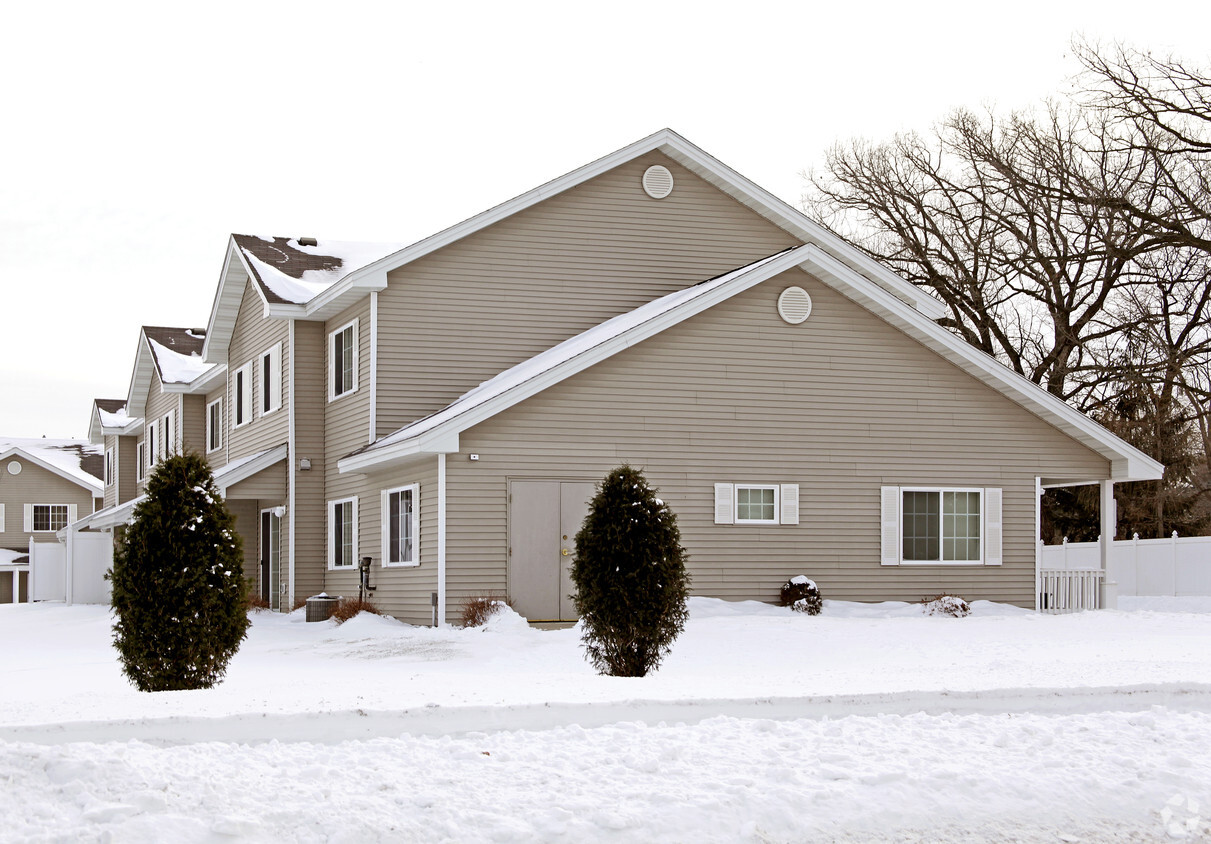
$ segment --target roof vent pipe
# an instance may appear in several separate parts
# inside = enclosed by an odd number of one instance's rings
[[[314,247],[318,245],[317,239],[312,237],[301,237],[297,239],[300,246],[307,246]]]

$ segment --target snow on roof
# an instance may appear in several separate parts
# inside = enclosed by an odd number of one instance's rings
[[[127,412],[125,402],[123,401],[120,408],[114,411],[109,411],[100,405],[100,401],[98,400],[97,414],[101,425],[106,428],[119,428],[124,427],[134,421],[135,417],[130,417]]]
[[[155,359],[156,369],[160,370],[160,380],[167,384],[188,384],[200,375],[207,372],[215,365],[202,360],[201,339],[195,349],[182,349],[178,344],[166,345],[157,341],[148,332],[148,344]],[[126,413],[125,408],[122,413]]]
[[[618,336],[698,298],[790,252],[794,248],[782,251],[701,283],[666,295],[591,328],[503,372],[461,396],[445,408],[398,430],[362,449],[361,454],[401,442],[423,433],[504,393]]]
[[[5,548],[0,548],[0,565],[13,564],[20,562],[28,562],[28,552]]]
[[[57,469],[77,482],[98,492],[102,490],[101,480],[103,472],[103,446],[83,440],[33,438],[0,439],[0,454],[5,454],[15,449],[20,450],[31,457]]]
[[[351,273],[400,250],[401,244],[328,241],[317,241],[316,245],[302,244],[299,239],[242,235],[235,234],[233,238],[246,264],[271,303],[304,304]]]

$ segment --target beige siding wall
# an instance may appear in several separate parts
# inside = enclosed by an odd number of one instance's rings
[[[27,550],[31,536],[40,541],[56,541],[54,532],[25,532],[24,527],[25,504],[50,505],[76,505],[78,519],[94,511],[94,500],[92,492],[45,469],[22,457],[17,456],[6,462],[0,469],[0,504],[4,504],[3,530],[0,534],[0,547],[21,550]],[[7,464],[13,460],[18,461],[23,469],[15,476],[7,470]]]
[[[180,409],[181,420],[180,427],[180,446],[182,451],[195,453],[201,456],[205,456],[205,395],[190,395],[182,394]]]
[[[243,554],[243,569],[245,577],[252,583],[251,594],[257,594],[257,583],[259,567],[259,502],[254,499],[228,499],[227,504],[228,508],[236,520],[236,528],[241,537]]]
[[[384,476],[361,478],[349,494],[357,496],[359,503],[359,527],[358,538],[359,556],[372,556],[371,585],[376,587],[371,599],[382,611],[408,623],[427,625],[432,622],[431,595],[437,591],[437,548],[438,474],[436,458],[432,458],[416,466]],[[381,543],[381,491],[416,483],[419,487],[420,551],[420,565],[412,567],[384,567]],[[356,596],[358,592],[358,573],[349,571],[329,571],[327,593]]]
[[[473,593],[506,589],[507,485],[510,478],[598,479],[624,461],[643,468],[678,515],[697,594],[732,599],[776,600],[779,584],[797,573],[814,578],[827,598],[858,600],[914,600],[945,589],[967,597],[1033,605],[1035,476],[1107,477],[1106,461],[814,279],[794,270],[634,347],[462,434],[462,450],[481,454],[477,463],[452,455],[449,465],[448,612]],[[879,566],[880,485],[943,485],[1003,488],[1004,563],[1001,567]],[[799,526],[714,525],[712,503],[715,482],[797,483],[801,493]],[[813,316],[801,326],[786,325],[776,314],[777,295],[792,282],[808,289],[814,300]]]
[[[288,372],[290,368],[287,321],[265,318],[262,299],[249,282],[245,289],[228,352],[227,386],[224,411],[227,417],[226,461],[230,461],[266,450],[286,442],[288,437],[289,378],[282,377],[282,407],[266,416],[261,413],[265,385],[261,370],[261,355],[278,343],[282,343],[282,372]],[[236,371],[250,362],[252,375],[252,404],[251,421],[237,428],[234,424]]]
[[[650,300],[795,245],[792,237],[659,153],[652,153],[526,210],[390,274],[390,286],[379,294],[377,431],[380,436],[437,409],[496,373],[592,326]],[[671,168],[677,186],[664,200],[651,200],[640,187],[643,171],[656,162]]]
[[[325,532],[325,457],[327,452],[324,435],[326,405],[325,378],[325,326],[320,323],[296,321],[292,330],[292,379],[294,386],[293,453],[288,458],[294,493],[292,511],[287,518],[292,520],[293,548],[290,541],[291,531],[288,525],[283,525],[284,549],[294,554],[294,600],[324,592],[326,561]],[[299,460],[308,458],[314,467],[308,471],[299,470]]]

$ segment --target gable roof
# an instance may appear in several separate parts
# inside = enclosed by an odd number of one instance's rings
[[[288,319],[328,319],[370,291],[385,289],[387,273],[605,173],[640,156],[657,150],[801,241],[814,244],[867,276],[870,280],[934,320],[947,312],[942,303],[864,254],[861,250],[807,218],[803,213],[774,196],[670,129],[664,129],[510,200],[422,240],[356,267],[343,266],[343,274],[305,301],[271,302],[258,283],[267,316]],[[253,276],[246,253],[232,236],[207,330],[206,360],[223,363],[245,285]],[[301,251],[296,242],[276,237],[272,242],[284,241],[292,249]],[[316,249],[323,253],[327,242],[321,241]]]
[[[459,433],[609,357],[781,273],[796,268],[813,275],[1035,415],[1092,449],[1110,461],[1112,479],[1119,481],[1160,478],[1163,466],[1048,392],[934,323],[931,319],[814,244],[806,244],[776,254],[694,286],[669,294],[596,326],[517,365],[476,387],[438,412],[414,422],[337,461],[340,472],[379,471],[422,455],[457,452]]]
[[[0,462],[14,457],[24,459],[99,496],[103,493],[103,449],[96,444],[83,440],[31,438],[0,439]]]
[[[206,334],[204,329],[155,326],[142,326],[140,332],[131,382],[126,401],[126,412],[141,418],[144,414],[153,374],[158,375],[163,391],[188,393],[203,390],[223,371],[221,367],[205,362],[202,355]]]
[[[93,402],[93,406],[89,424],[89,441],[95,444],[102,444],[105,435],[129,435],[138,433],[143,423],[140,417],[132,417],[127,414],[127,399],[104,399],[96,398]]]

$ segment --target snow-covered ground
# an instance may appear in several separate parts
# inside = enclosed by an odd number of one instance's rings
[[[107,609],[49,604],[0,606],[0,840],[227,841],[1104,841],[1211,840],[1211,599],[1122,599],[1127,610],[1047,617],[1009,607],[976,602],[969,618],[923,617],[919,606],[828,603],[817,618],[760,604],[692,599],[690,623],[661,670],[643,679],[597,677],[583,659],[576,630],[537,631],[510,613],[477,630],[415,628],[364,614],[342,626],[261,612],[218,689],[141,695],[124,681],[112,650]]]

